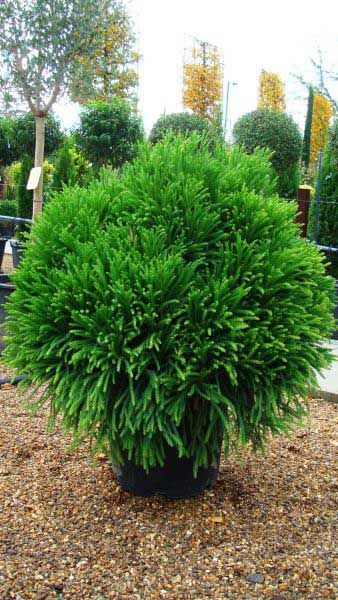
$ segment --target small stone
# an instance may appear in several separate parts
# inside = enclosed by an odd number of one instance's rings
[[[260,584],[264,582],[264,577],[262,574],[258,573],[252,573],[254,574],[249,574],[246,578],[246,579],[249,583],[256,584]]]

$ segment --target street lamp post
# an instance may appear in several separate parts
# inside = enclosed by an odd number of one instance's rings
[[[224,119],[224,130],[225,136],[227,131],[228,113],[229,97],[230,85],[235,86],[237,85],[237,82],[232,82],[228,81],[227,83],[226,94],[225,112]]]

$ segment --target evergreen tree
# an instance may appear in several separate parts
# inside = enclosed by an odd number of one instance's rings
[[[302,155],[302,160],[306,168],[310,167],[309,166],[310,160],[311,134],[312,122],[313,111],[314,93],[313,86],[309,86],[309,93],[308,98],[307,113],[305,127],[303,140]]]
[[[321,183],[319,213],[318,230],[318,243],[322,245],[338,247],[338,120],[336,119],[329,131],[329,135],[328,144],[324,152],[321,175]],[[313,238],[315,208],[314,203],[312,204],[309,222],[309,237]],[[328,260],[331,260],[331,255]]]
[[[55,189],[62,189],[63,184],[68,185],[74,185],[76,182],[76,172],[74,163],[74,159],[70,148],[68,144],[65,144],[60,150],[57,157],[53,179],[52,187]]]

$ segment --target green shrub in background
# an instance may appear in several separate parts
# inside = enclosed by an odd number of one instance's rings
[[[13,217],[17,216],[17,205],[16,201],[12,200],[4,199],[6,200],[0,200],[0,214],[2,215],[9,216],[13,216]]]
[[[24,168],[24,173],[22,173],[22,162],[13,162],[10,166],[5,169],[5,175],[7,183],[7,195],[9,199],[13,199],[17,197],[18,187],[23,186],[25,187],[27,183],[30,171],[28,171],[28,162]],[[52,163],[45,159],[43,169],[44,187],[45,191],[50,185],[52,181],[54,171],[54,167]],[[29,165],[33,166],[33,161],[29,156]],[[25,160],[27,161],[27,156]]]
[[[76,148],[71,146],[70,149],[70,153],[72,157],[73,162],[76,176],[76,183],[80,186],[84,186],[89,185],[94,176],[93,170],[88,161],[80,151]]]
[[[209,133],[211,128],[210,124],[200,116],[186,112],[181,112],[179,113],[163,114],[156,122],[153,126],[149,136],[150,143],[155,144],[161,141],[169,131],[175,134],[190,134],[194,132],[201,134]]]
[[[27,155],[34,159],[35,147],[35,122],[33,114],[30,112],[13,120],[13,142],[16,160],[20,160],[23,156]],[[46,118],[45,152],[45,156],[48,156],[57,150],[62,143],[64,137],[61,131],[60,124],[56,117],[51,113],[49,113]]]
[[[20,162],[14,162],[10,165],[3,169],[4,177],[6,181],[6,199],[11,200],[16,200],[16,192],[19,181],[20,176],[21,164]]]
[[[52,186],[54,190],[61,190],[64,185],[75,185],[76,181],[76,173],[73,154],[72,155],[71,149],[67,143],[59,150],[56,160],[55,166],[55,170],[53,175]]]
[[[292,118],[292,117],[280,111],[264,109],[258,109],[241,117],[236,123],[233,130],[234,142],[242,146],[250,153],[257,147],[269,148],[273,153],[271,160],[274,168],[278,177],[277,191],[281,197],[295,199],[300,179],[300,159],[302,147],[302,137],[299,128]]]
[[[14,160],[13,143],[13,123],[12,119],[5,117],[0,116],[0,168],[8,165]]]
[[[125,99],[117,97],[109,103],[97,102],[91,102],[84,108],[80,118],[80,126],[75,135],[76,143],[85,156],[97,168],[103,165],[110,165],[114,168],[118,168],[135,156],[136,145],[144,136],[143,127],[140,117],[134,112],[129,104]]]
[[[329,130],[328,143],[324,152],[322,165],[321,178],[320,199],[318,225],[318,237],[317,242],[322,245],[329,246],[338,247],[338,119],[336,119]],[[314,229],[315,206],[313,201],[310,211],[308,233],[310,239],[313,239]]]
[[[121,463],[127,456],[145,468],[162,463],[168,446],[176,446],[181,456],[194,457],[195,470],[201,465],[215,464],[220,437],[227,448],[251,442],[254,448],[262,448],[267,435],[284,432],[306,412],[301,400],[315,380],[314,370],[328,365],[330,352],[320,343],[332,333],[333,281],[326,276],[320,251],[300,238],[295,221],[296,205],[277,198],[269,151],[256,149],[249,156],[237,147],[229,150],[219,145],[210,155],[207,141],[195,135],[185,139],[169,136],[161,144],[141,146],[137,160],[125,167],[120,180],[108,171],[86,189],[67,188],[52,200],[33,229],[22,265],[14,275],[15,289],[9,301],[7,364],[27,375],[26,384],[48,384],[37,406],[50,399],[53,418],[61,412],[65,428],[73,430],[76,444],[88,435]]]
[[[26,187],[30,172],[34,164],[31,156],[25,155],[20,164],[20,169],[17,181],[16,195],[18,210],[18,216],[21,218],[30,219],[32,218],[33,200],[33,194],[32,190],[27,190]]]

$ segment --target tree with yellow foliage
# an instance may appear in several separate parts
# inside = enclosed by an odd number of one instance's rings
[[[258,108],[283,111],[286,109],[284,84],[278,74],[268,71],[262,70],[259,81],[259,95]]]
[[[80,56],[74,68],[71,87],[72,98],[81,104],[85,104],[89,101],[109,102],[116,96],[128,99],[132,104],[136,104],[137,100],[136,90],[138,83],[137,67],[140,56],[135,47],[136,38],[132,27],[132,23],[123,3],[118,0],[112,0],[108,9],[106,5],[102,18],[101,37],[102,43],[96,46],[94,54]]]
[[[210,122],[214,120],[217,114],[217,110],[222,100],[223,90],[223,68],[220,51],[217,47],[202,41],[194,40],[194,44],[188,51],[185,59],[183,73],[183,102],[184,108],[190,109],[196,114],[204,118]]]
[[[333,112],[332,105],[329,99],[325,97],[319,92],[315,92],[314,95],[311,131],[310,150],[310,163],[314,163],[318,158],[319,153],[326,145],[330,122]]]

